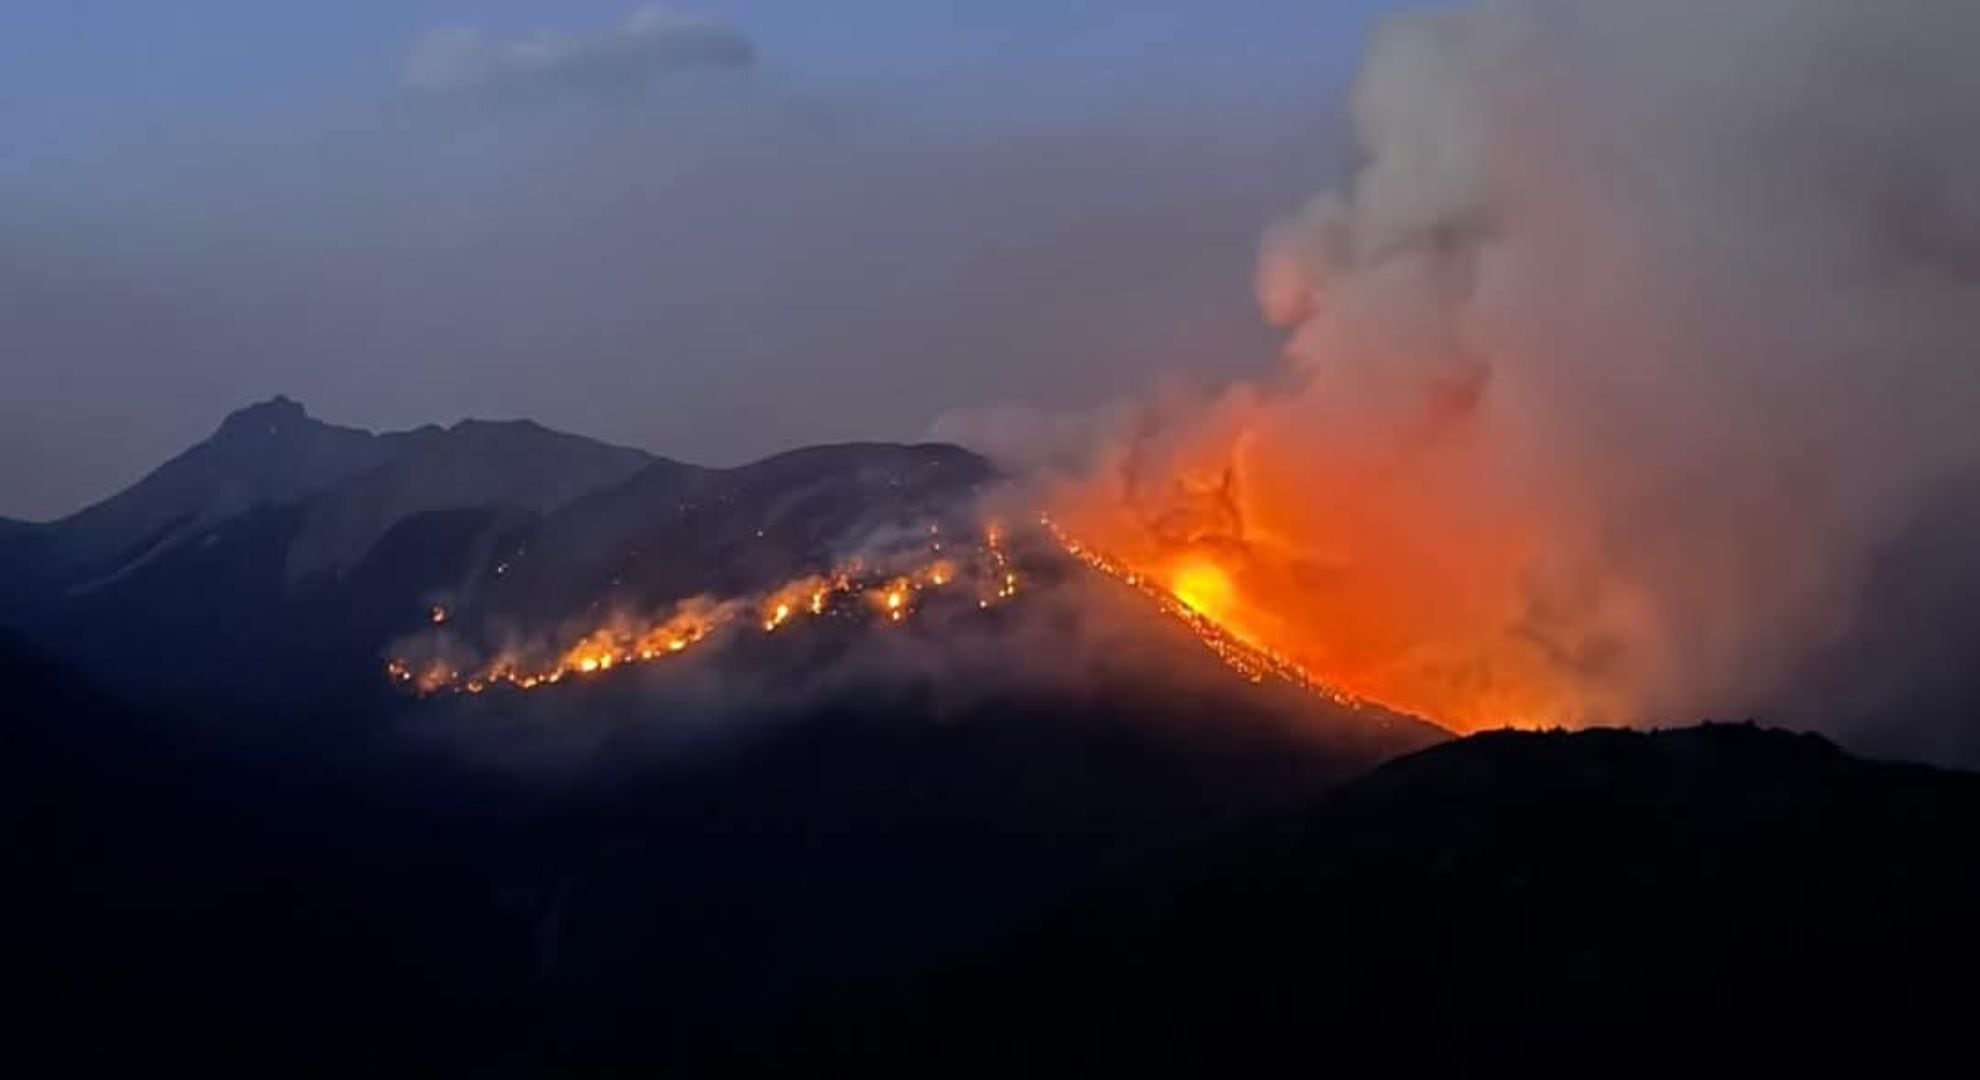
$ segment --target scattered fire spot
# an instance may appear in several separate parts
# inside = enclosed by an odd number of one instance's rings
[[[979,612],[1017,597],[1021,575],[1005,548],[1005,530],[993,524],[970,556],[936,557],[908,572],[878,576],[862,562],[852,562],[830,573],[801,577],[752,600],[717,603],[706,600],[682,602],[666,615],[641,623],[622,620],[598,626],[536,659],[508,652],[487,663],[462,670],[442,661],[423,662],[393,657],[385,667],[390,681],[422,696],[445,692],[479,694],[501,687],[527,691],[557,685],[571,676],[594,677],[623,666],[660,661],[687,652],[738,621],[747,628],[751,617],[762,633],[775,633],[800,621],[858,617],[862,596],[870,612],[888,624],[902,624],[922,609],[918,594],[959,585],[964,598],[974,594]],[[1257,684],[1273,677],[1342,704],[1362,704],[1278,652],[1248,640],[1219,618],[1231,594],[1231,584],[1215,564],[1187,564],[1171,568],[1166,578],[1127,565],[1078,541],[1049,518],[1040,518],[1041,527],[1069,557],[1139,593],[1163,613],[1185,624],[1202,644],[1239,675]],[[436,626],[448,622],[449,614],[436,605],[431,620]]]
[[[964,579],[1008,582],[1011,573],[998,537],[987,537],[974,558],[932,557],[917,569],[876,579],[863,561],[853,561],[830,573],[800,577],[749,602],[682,602],[670,613],[642,624],[622,620],[598,626],[536,659],[508,652],[485,664],[460,671],[443,664],[421,665],[404,658],[393,658],[386,667],[390,680],[422,695],[446,692],[477,694],[498,687],[532,690],[555,685],[571,676],[596,676],[625,665],[649,663],[680,654],[734,623],[740,614],[754,610],[756,626],[764,633],[775,633],[799,621],[849,616],[858,606],[841,603],[863,595],[871,597],[876,611],[889,624],[903,623],[919,609],[914,597],[923,590],[940,589]],[[928,529],[930,553],[939,554],[939,525]],[[1006,586],[997,595],[1010,595]]]

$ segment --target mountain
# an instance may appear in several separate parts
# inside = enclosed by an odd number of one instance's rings
[[[477,990],[490,973],[465,944],[492,944],[486,898],[464,891],[476,833],[462,826],[475,799],[457,773],[422,762],[422,777],[441,794],[417,803],[385,784],[377,768],[357,772],[342,764],[272,771],[169,713],[130,705],[17,639],[0,634],[0,675],[9,705],[0,721],[0,809],[13,823],[0,847],[10,886],[0,905],[0,944],[10,959],[4,977],[20,1053],[74,1072],[129,1069],[141,1062],[196,1060],[209,1067],[279,1059],[307,1069],[339,1029],[377,1046],[392,1038],[391,1013],[493,1007]],[[444,1000],[433,968],[441,956],[449,966]],[[354,802],[336,795],[354,784],[366,795]]]
[[[386,461],[341,483],[310,501],[300,532],[291,545],[288,560],[291,573],[300,576],[348,569],[396,524],[422,513],[493,506],[545,514],[591,493],[618,485],[645,469],[662,467],[652,455],[553,431],[528,421],[494,422],[468,420],[447,429],[429,427],[392,437],[394,451]]]
[[[1958,1047],[1967,1028],[1967,985],[1980,958],[1980,856],[1969,840],[1980,819],[1980,775],[1856,760],[1816,736],[1711,725],[1662,732],[1494,733],[1443,744],[1393,762],[1296,812],[1263,819],[1211,842],[1147,862],[965,960],[892,988],[847,996],[774,1039],[757,1030],[729,1061],[730,1071],[798,1075],[1271,1075],[1374,1068],[1490,1074],[1568,1066],[1637,1073],[1685,1062],[1830,1063],[1867,1052],[1887,1067]]]
[[[828,570],[877,535],[944,523],[951,532],[973,534],[976,497],[996,476],[985,460],[954,446],[860,443],[806,448],[730,469],[697,469],[670,463],[652,466],[624,484],[593,493],[515,538],[504,557],[476,581],[464,583],[491,615],[538,621],[570,614],[573,596],[611,606],[647,608],[696,594],[737,595],[770,587],[800,575]]]
[[[489,614],[555,620],[611,598],[651,605],[710,590],[761,586],[776,574],[822,569],[861,522],[895,521],[958,501],[991,476],[984,462],[955,448],[870,445],[818,448],[735,469],[706,469],[517,422],[472,422],[380,435],[318,422],[295,402],[280,398],[236,412],[214,434],[124,492],[59,522],[0,531],[0,615],[57,653],[125,691],[196,705],[317,701],[325,692],[372,683],[386,643],[421,622],[436,598],[487,594]]]
[[[84,1072],[166,1067],[335,1072],[904,1074],[1237,1073],[1377,1064],[1467,1071],[1568,1058],[1622,1072],[1715,1042],[1789,1059],[1843,1033],[1914,1048],[1960,1030],[1959,998],[1925,990],[1974,970],[1980,777],[1854,760],[1822,740],[1741,727],[1449,738],[1432,724],[1232,672],[1184,623],[1021,527],[1001,535],[1016,594],[930,589],[898,620],[878,589],[784,628],[743,616],[692,650],[546,686],[415,696],[385,678],[384,655],[410,639],[455,649],[590,629],[704,593],[735,598],[851,561],[981,550],[996,471],[955,446],[867,444],[807,448],[735,468],[704,468],[511,422],[375,435],[323,424],[282,400],[249,409],[131,490],[61,523],[0,527],[0,811],[14,824],[0,848],[10,879],[0,937],[27,1044]]]
[[[746,620],[716,646],[543,690],[414,697],[384,678],[384,650],[410,633],[476,637],[667,605],[698,592],[743,595],[854,558],[980,542],[988,463],[954,446],[867,444],[807,448],[732,469],[701,468],[516,424],[465,424],[374,437],[327,426],[280,402],[252,409],[106,507],[21,534],[63,573],[1,599],[0,676],[7,688],[4,813],[20,824],[3,856],[15,881],[5,943],[39,1031],[83,1065],[247,1063],[282,1071],[383,1066],[498,1073],[669,1066],[709,1033],[787,1011],[827,986],[916,968],[979,942],[1093,875],[1310,795],[1385,758],[1444,738],[1436,727],[1373,709],[1345,709],[1284,683],[1246,681],[1127,587],[1011,539],[1027,583],[1020,602],[980,607],[973,592],[930,596],[907,623],[867,617],[867,598],[774,635]]]
[[[86,575],[95,574],[100,582],[114,578],[216,523],[262,505],[292,503],[387,461],[394,451],[393,440],[364,431],[325,424],[311,418],[302,406],[282,396],[230,414],[212,436],[164,464],[126,490],[45,528],[58,575],[70,586],[91,584]]]
[[[335,730],[341,751],[272,757],[153,711],[133,709],[18,642],[0,638],[0,678],[8,688],[0,809],[15,823],[0,851],[11,881],[0,931],[21,1026],[17,1053],[43,1048],[79,1071],[161,1065],[275,1071],[439,1070],[499,1075],[669,1067],[709,1033],[780,1014],[828,987],[920,966],[976,943],[1091,875],[1301,798],[1388,754],[1438,737],[1422,726],[1301,734],[1304,714],[1288,699],[1276,714],[1190,642],[1167,658],[1206,677],[1154,684],[1133,660],[1071,689],[1019,684],[959,695],[947,671],[840,680],[756,714],[685,756],[652,746],[655,731],[680,720],[665,689],[606,682],[560,699],[525,733],[474,701],[435,702],[421,720],[451,738],[381,740],[355,723]],[[525,754],[560,736],[601,740],[585,767],[543,776],[487,768],[508,734]],[[746,657],[757,678],[789,670]],[[693,683],[690,668],[653,675]]]
[[[123,492],[55,523],[0,529],[0,543],[24,543],[31,533],[39,558],[32,571],[45,594],[101,589],[188,544],[211,542],[214,528],[254,511],[311,504],[289,555],[293,574],[344,570],[395,523],[424,512],[493,505],[542,512],[631,476],[656,460],[642,452],[555,433],[529,422],[465,421],[449,429],[434,427],[382,435],[318,421],[296,402],[279,396],[228,415],[213,435],[164,464]]]

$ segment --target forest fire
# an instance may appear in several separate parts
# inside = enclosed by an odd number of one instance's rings
[[[1017,575],[1003,549],[1001,531],[990,528],[969,559],[943,554],[940,539],[930,540],[927,560],[908,570],[882,573],[858,559],[829,573],[801,576],[756,597],[719,600],[701,597],[679,602],[660,616],[644,619],[616,618],[579,633],[559,645],[503,650],[491,660],[463,663],[439,656],[425,660],[396,655],[385,665],[389,680],[422,697],[444,693],[480,694],[499,687],[527,691],[603,674],[625,666],[651,663],[684,653],[720,632],[754,623],[762,634],[772,634],[800,621],[833,617],[858,618],[868,610],[887,624],[904,623],[921,608],[916,599],[932,590],[977,588],[977,608],[986,609],[1017,594]],[[447,620],[431,619],[436,628]]]
[[[722,600],[699,598],[680,602],[663,615],[648,620],[616,619],[573,636],[560,646],[505,651],[491,660],[472,664],[394,657],[385,668],[391,681],[420,696],[450,693],[477,695],[499,687],[527,691],[598,676],[623,667],[657,662],[685,652],[723,632],[754,626],[762,634],[777,634],[800,622],[825,618],[874,619],[882,625],[902,625],[923,609],[922,597],[939,590],[975,591],[975,607],[982,611],[1019,596],[1020,575],[1001,528],[992,526],[967,555],[941,554],[940,540],[930,541],[928,561],[905,571],[882,573],[856,561],[830,573],[801,576],[757,597]],[[1176,619],[1229,668],[1254,684],[1276,679],[1344,705],[1362,704],[1284,654],[1250,638],[1230,623],[1233,586],[1220,568],[1209,562],[1188,563],[1164,581],[1080,541],[1049,516],[1039,517],[1040,529],[1058,550],[1084,566],[1133,589],[1163,615]]]
[[[1157,612],[1178,622],[1233,672],[1253,683],[1283,682],[1342,706],[1378,705],[1469,729],[1555,715],[1518,696],[1534,684],[1407,682],[1380,652],[1382,626],[1354,613],[1355,595],[1332,604],[1254,547],[1208,532],[1187,543],[1155,543],[1096,512],[1090,503],[1076,526],[1055,514],[1040,514],[1015,552],[1001,527],[991,525],[975,541],[945,545],[937,528],[911,550],[876,561],[855,559],[827,572],[803,575],[755,595],[687,598],[644,618],[618,615],[570,631],[557,640],[485,651],[462,643],[460,611],[403,642],[385,669],[391,682],[418,696],[535,690],[673,658],[717,638],[750,632],[776,636],[822,620],[892,627],[914,622],[939,594],[982,612],[1012,601],[1020,592],[1019,550],[1032,559],[1054,551],[1130,589]],[[1315,637],[1314,626],[1339,628],[1339,637]]]
[[[1358,707],[1365,702],[1337,688],[1292,659],[1266,645],[1248,639],[1226,621],[1232,586],[1222,570],[1210,562],[1190,562],[1177,569],[1166,586],[1156,577],[1078,540],[1049,516],[1042,516],[1039,522],[1065,552],[1092,569],[1137,591],[1161,612],[1183,623],[1219,660],[1255,684],[1274,677],[1345,706]]]
[[[1002,529],[992,526],[975,542],[946,549],[933,528],[918,552],[885,560],[883,566],[856,559],[828,572],[803,575],[756,595],[690,598],[647,617],[616,616],[570,632],[558,641],[484,651],[460,644],[458,612],[404,642],[385,669],[390,680],[414,695],[481,694],[494,689],[534,690],[673,658],[717,637],[740,633],[785,634],[804,623],[827,619],[894,626],[914,621],[938,592],[983,612],[1017,598],[1022,575]],[[1280,681],[1344,706],[1379,705],[1470,728],[1542,713],[1521,711],[1489,686],[1459,687],[1472,698],[1423,692],[1393,681],[1365,647],[1314,649],[1302,634],[1307,624],[1278,617],[1287,604],[1316,604],[1288,589],[1260,592],[1261,586],[1290,580],[1273,574],[1263,557],[1240,544],[1210,541],[1141,550],[1100,546],[1087,536],[1132,537],[1118,529],[1077,534],[1057,516],[1041,514],[1022,549],[1034,554],[1052,549],[1131,590],[1161,614],[1180,623],[1229,669],[1253,683]],[[1338,623],[1349,634],[1369,626],[1344,617]]]
[[[1526,537],[1519,527],[1450,528],[1382,546],[1373,537],[1350,533],[1345,513],[1325,528],[1298,533],[1261,527],[1279,522],[1259,504],[1261,492],[1230,493],[1214,513],[1199,507],[1167,518],[1118,511],[1088,488],[1061,502],[1047,525],[1065,548],[1085,563],[1146,594],[1161,610],[1180,619],[1240,672],[1265,671],[1341,700],[1374,703],[1461,730],[1548,725],[1588,717],[1595,698],[1574,681],[1574,654],[1549,650],[1543,623],[1524,626],[1501,612],[1517,611]],[[1408,498],[1367,489],[1362,509],[1377,521]],[[1350,536],[1354,545],[1311,549],[1300,541],[1305,536]],[[1584,647],[1595,656],[1599,642]]]

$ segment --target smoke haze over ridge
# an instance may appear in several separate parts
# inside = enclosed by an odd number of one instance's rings
[[[9,391],[0,401],[0,514],[52,517],[143,472],[244,400],[284,391],[372,428],[512,414],[702,462],[730,463],[798,443],[936,432],[1022,466],[1085,460],[1059,512],[1090,538],[1173,572],[1188,558],[1224,566],[1233,620],[1383,698],[1455,722],[1641,720],[1807,708],[1807,668],[1850,669],[1866,618],[1883,620],[1878,656],[1957,667],[1962,592],[1941,587],[1962,563],[1950,541],[1922,542],[1945,567],[1889,566],[1975,471],[1975,293],[1980,267],[1980,166],[1962,131],[1980,104],[1970,59],[1976,16],[1948,5],[1794,0],[1642,6],[1611,0],[1497,0],[1389,18],[1374,34],[1352,95],[1337,94],[1365,8],[1292,32],[1291,4],[1222,24],[1188,5],[1134,5],[1134,18],[1013,9],[973,61],[907,12],[797,47],[805,15],[744,2],[683,14],[576,8],[536,21],[419,16],[373,42],[370,91],[269,123],[194,116],[64,153],[0,158],[0,312]],[[1333,166],[1343,95],[1361,159]],[[1904,632],[1905,604],[1931,609],[1934,645]],[[1844,694],[1860,712],[1892,699],[1857,687]]]
[[[1265,638],[1298,645],[1355,691],[1453,723],[1637,721],[1775,710],[1810,657],[1843,639],[1873,561],[1947,487],[1980,466],[1980,200],[1980,150],[1958,133],[1980,104],[1980,14],[1951,5],[1790,0],[1723,5],[1511,0],[1395,17],[1374,34],[1351,105],[1363,161],[1351,185],[1321,194],[1266,233],[1256,279],[1263,313],[1288,333],[1282,377],[1234,387],[1209,404],[1171,397],[1140,415],[1062,495],[1066,516],[1149,562],[1216,557],[1239,583],[1233,616]]]

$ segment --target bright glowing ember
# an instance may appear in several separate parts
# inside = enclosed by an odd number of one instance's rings
[[[686,651],[727,629],[754,625],[763,634],[775,634],[800,621],[824,618],[874,618],[883,626],[904,623],[924,608],[918,599],[937,591],[957,591],[964,604],[973,592],[977,609],[988,609],[1018,597],[1021,576],[1000,529],[992,527],[967,554],[943,554],[940,540],[932,540],[926,562],[906,572],[880,573],[858,562],[829,573],[799,577],[758,597],[720,601],[703,598],[681,602],[662,616],[646,620],[616,619],[575,635],[558,646],[506,652],[485,663],[464,664],[396,657],[386,665],[389,678],[417,694],[479,694],[498,687],[532,690],[667,658]],[[1210,561],[1176,563],[1166,583],[1078,541],[1050,518],[1040,517],[1041,530],[1070,558],[1135,590],[1159,612],[1180,622],[1213,654],[1248,681],[1281,680],[1340,704],[1360,704],[1293,660],[1253,638],[1232,619],[1236,592],[1225,570]]]
[[[916,598],[932,590],[974,589],[981,609],[1016,596],[1016,575],[1003,548],[1001,533],[993,528],[969,556],[943,555],[938,530],[930,526],[928,552],[911,570],[882,573],[857,560],[828,573],[800,576],[759,596],[718,600],[703,597],[682,601],[660,615],[647,618],[615,617],[554,644],[500,651],[492,660],[463,663],[396,656],[387,663],[387,677],[421,696],[445,692],[479,694],[497,687],[531,690],[605,673],[624,666],[659,661],[687,651],[724,630],[754,622],[761,632],[769,635],[801,620],[859,616],[863,605],[891,625],[905,622],[921,608]],[[436,614],[428,620],[437,628],[451,621]],[[415,647],[433,647],[432,638],[410,642]],[[457,652],[457,647],[431,651]]]
[[[1228,578],[1220,568],[1207,562],[1185,562],[1173,574],[1174,585],[1165,585],[1157,577],[1078,540],[1050,517],[1041,517],[1041,524],[1067,554],[1102,574],[1136,590],[1163,613],[1183,623],[1205,647],[1236,672],[1256,684],[1275,677],[1342,705],[1359,708],[1365,702],[1342,690],[1291,657],[1252,637],[1224,617],[1233,594]]]
[[[1186,614],[1193,628],[1214,628],[1219,643],[1238,643],[1258,654],[1237,666],[1260,665],[1348,699],[1373,702],[1461,729],[1550,723],[1568,714],[1578,700],[1535,648],[1509,648],[1487,655],[1470,650],[1470,640],[1441,640],[1432,633],[1441,624],[1421,617],[1426,611],[1476,626],[1510,603],[1502,590],[1517,587],[1516,565],[1521,553],[1517,532],[1482,529],[1438,534],[1447,543],[1401,544],[1357,559],[1352,575],[1273,539],[1254,539],[1216,514],[1149,520],[1091,499],[1067,504],[1064,518],[1054,515],[1054,531],[1076,556],[1156,599],[1165,610]],[[1391,505],[1370,492],[1366,507]]]

